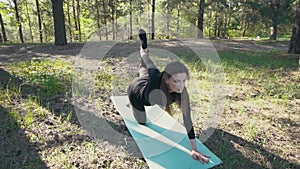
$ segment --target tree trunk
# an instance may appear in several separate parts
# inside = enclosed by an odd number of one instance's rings
[[[278,27],[276,22],[274,21],[273,20],[273,25],[271,33],[270,40],[276,40],[277,39],[277,35]]]
[[[180,2],[178,2],[177,11],[177,25],[176,29],[177,33],[179,32],[180,24]]]
[[[7,38],[4,24],[1,13],[0,15],[0,22],[2,33],[2,40],[3,42],[7,42]]]
[[[102,3],[104,14],[105,14],[104,17],[105,33],[106,40],[108,40],[108,36],[107,21],[107,17],[106,12],[107,14],[106,4],[104,0],[102,2]]]
[[[204,38],[203,37],[203,25],[204,19],[203,21],[204,12],[204,8],[205,0],[200,0],[199,4],[198,19],[198,24],[197,22],[198,30],[197,37],[200,39]]]
[[[80,2],[81,1],[77,0],[77,8],[76,6],[77,12],[77,18],[76,16],[77,20],[79,35],[79,40],[81,43],[82,39],[81,27],[80,20]]]
[[[288,51],[289,53],[300,54],[300,6],[299,6],[296,11],[295,23],[295,27],[293,29],[291,38],[289,46],[289,51]],[[300,2],[299,3],[300,5]]]
[[[72,0],[72,9],[73,13],[72,11],[73,15],[75,29],[74,38],[73,36],[74,40],[79,40],[79,36],[78,33],[79,35],[78,31],[79,33],[78,28],[77,18],[76,11],[76,7],[75,0]]]
[[[28,21],[30,36],[31,42],[34,42],[34,39],[32,30],[32,26],[30,17],[28,9],[28,5],[27,0],[25,0],[26,13]]]
[[[110,0],[111,14],[111,20],[112,34],[112,40],[115,40],[115,9],[114,5],[115,5],[113,1],[114,0]]]
[[[155,0],[152,0],[152,31],[151,36],[152,34],[151,39],[155,39],[154,38],[155,33],[154,35],[155,29]]]
[[[101,37],[101,32],[100,27],[101,29],[101,25],[100,22],[101,24],[100,17],[100,6],[99,2],[100,4],[99,0],[96,0],[95,4],[96,10],[97,25],[97,31],[99,38],[100,42],[102,38]]]
[[[226,35],[229,40],[229,37],[230,39],[229,34],[227,30],[227,28],[230,28],[231,21],[232,19],[231,20],[232,16],[232,12],[231,11],[227,20],[226,29]]]
[[[21,43],[24,43],[23,34],[22,29],[22,25],[20,19],[19,13],[17,0],[13,0],[15,9],[15,13],[17,22],[19,29],[19,34]]]
[[[132,32],[132,0],[129,1],[130,7],[130,23],[129,34],[130,32],[129,39],[132,40],[133,39]]]
[[[48,31],[47,27],[45,23],[41,23],[43,24],[43,29],[45,41],[46,43],[48,40]]]
[[[211,37],[211,31],[212,25],[211,27],[212,23],[212,20],[209,20],[208,23],[207,28],[208,26],[208,37]],[[208,13],[208,18],[212,18],[212,12],[211,9]]]
[[[170,25],[172,12],[170,6],[171,5],[170,2],[171,4],[170,0],[168,0],[167,9],[167,14],[166,18],[167,16],[166,20],[167,18],[166,23],[166,31],[167,29],[166,34],[166,39],[170,39]]]
[[[214,37],[217,37],[218,21],[218,11],[217,9],[215,13],[214,24]]]
[[[70,8],[69,10],[70,6],[68,1],[66,2],[67,4],[67,14],[68,26],[69,36],[69,40],[71,43],[73,38],[72,35],[72,26],[70,12]]]
[[[277,23],[277,19],[278,19],[276,14],[276,10],[278,10],[278,7],[275,7],[278,5],[274,4],[277,2],[271,2],[270,5],[272,15],[270,16],[272,16],[271,21],[272,19],[272,26],[271,35],[269,39],[272,40],[276,40],[277,34],[277,27],[278,29]]]
[[[146,12],[148,13],[147,18],[148,16],[148,32],[150,33],[152,29],[151,22],[152,24],[152,20],[151,17],[152,13],[150,11],[151,11],[150,6],[152,0],[148,0],[147,3],[148,1],[147,7],[148,5],[148,10],[146,10],[150,12]]]
[[[67,43],[66,34],[65,23],[63,7],[63,0],[50,0],[52,1],[53,15],[54,22],[55,38],[55,45],[66,45]]]
[[[39,33],[40,41],[42,44],[43,40],[42,27],[41,12],[40,11],[39,0],[36,0],[37,15],[38,17]]]
[[[242,37],[245,37],[246,35],[246,33],[250,25],[250,24],[247,19],[248,18],[244,18],[242,22],[242,26],[243,24],[242,29]]]

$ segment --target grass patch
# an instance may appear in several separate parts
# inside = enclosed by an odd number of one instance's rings
[[[282,98],[299,98],[299,83],[297,82],[297,78],[292,76],[291,72],[298,70],[298,58],[287,58],[275,52],[221,52],[219,54],[225,71],[228,84],[241,85],[247,86],[255,89],[259,90],[261,96],[272,96]],[[285,83],[288,79],[289,83]],[[248,91],[249,93],[252,91]]]
[[[300,92],[298,66],[298,58],[284,57],[281,52],[276,51],[266,52],[247,52],[225,51],[219,53],[227,84],[225,110],[219,125],[210,140],[205,143],[216,154],[223,160],[224,164],[216,168],[297,168],[299,150],[294,148],[298,143],[299,137],[297,133],[299,129],[299,105]],[[43,168],[42,162],[53,168],[147,168],[144,161],[125,155],[114,145],[107,143],[103,146],[98,144],[88,137],[82,128],[71,123],[74,112],[63,109],[52,110],[57,103],[65,107],[62,100],[71,89],[72,77],[74,73],[71,63],[60,60],[47,60],[33,59],[16,64],[12,64],[7,67],[14,76],[22,80],[27,85],[39,89],[40,95],[28,95],[24,96],[24,92],[20,86],[15,86],[10,82],[0,89],[0,105],[5,113],[1,112],[0,116],[9,115],[1,121],[0,134],[7,137],[6,149],[0,150],[0,167],[23,168]],[[119,132],[124,132],[124,126],[120,125],[120,117],[113,109],[107,98],[111,92],[118,94],[126,94],[127,85],[136,75],[136,69],[121,58],[109,58],[103,62],[100,69],[93,74],[95,79],[95,89],[96,95],[101,102],[100,109],[105,109],[106,117],[117,127]],[[192,108],[194,112],[200,112],[201,118],[194,121],[197,130],[203,129],[205,118],[209,103],[211,84],[208,71],[203,63],[191,53],[185,53],[181,59],[190,67],[191,77],[188,83],[198,82],[194,88],[195,92],[190,92]],[[21,144],[27,143],[28,148],[24,148]],[[16,144],[15,140],[21,140],[20,144]],[[63,96],[55,100],[56,96]],[[48,100],[40,97],[50,98]]]
[[[52,95],[66,92],[66,91],[70,90],[71,83],[72,79],[73,68],[71,64],[62,60],[48,60],[32,59],[29,61],[21,62],[21,63],[9,65],[12,72],[12,75],[16,76],[30,85],[38,87],[42,93],[42,95]]]

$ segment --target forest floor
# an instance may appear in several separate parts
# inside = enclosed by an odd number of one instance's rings
[[[123,120],[112,104],[109,98],[112,94],[126,94],[126,88],[110,82],[124,75],[124,71],[135,71],[124,60],[128,56],[138,51],[139,43],[132,41],[116,44],[109,51],[105,60],[97,62],[86,62],[96,64],[98,74],[94,93],[90,95],[84,94],[77,101],[72,90],[72,78],[74,81],[74,65],[78,64],[77,57],[86,44],[80,43],[71,43],[65,46],[55,46],[51,44],[13,44],[0,46],[0,168],[116,168],[125,169],[149,168],[143,158],[127,150],[126,146],[111,136],[105,137],[102,129],[94,129],[92,125],[86,125],[92,121],[82,121],[82,114],[77,114],[80,105],[81,112],[89,111],[94,113],[82,113],[90,117],[85,119],[97,121],[105,120],[116,131],[127,137],[131,137]],[[224,72],[226,76],[226,87],[224,111],[218,126],[214,126],[214,133],[203,143],[225,163],[215,168],[251,169],[256,168],[293,169],[300,168],[300,72],[298,66],[299,55],[287,54],[288,42],[280,42],[245,40],[211,40],[214,47],[219,54],[224,67]],[[190,52],[187,47],[176,41],[160,41],[150,41],[150,47],[164,50],[179,55]],[[200,101],[203,106],[199,109],[205,111],[209,102],[209,95],[204,87],[201,91]],[[203,119],[194,121],[197,133],[200,135],[205,126],[201,123]],[[192,75],[204,81],[208,78],[194,71]],[[193,44],[201,44],[197,39],[188,41]],[[135,75],[133,74],[121,80],[127,81]],[[195,61],[186,59],[191,66]],[[206,72],[204,67],[199,72]],[[116,90],[112,92],[112,86]],[[94,102],[97,101],[96,108]],[[192,57],[189,53],[188,57]]]

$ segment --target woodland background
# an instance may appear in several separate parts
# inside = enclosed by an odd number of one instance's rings
[[[211,81],[208,69],[199,58],[188,48],[177,40],[181,33],[191,38],[186,40],[191,44],[201,47],[202,38],[209,39],[220,58],[226,79],[226,89],[224,93],[224,111],[220,112],[222,116],[212,135],[204,144],[223,161],[222,165],[216,166],[215,169],[300,169],[300,77],[299,64],[300,42],[300,1],[292,0],[127,0],[0,0],[0,168],[11,169],[21,168],[28,169],[69,168],[94,169],[135,169],[148,168],[145,159],[128,151],[127,140],[122,136],[131,136],[121,116],[115,109],[110,99],[111,93],[126,94],[127,85],[136,75],[139,60],[132,60],[136,65],[129,64],[128,56],[138,52],[140,44],[136,35],[139,28],[144,28],[148,32],[150,48],[175,54],[189,67],[191,77],[187,84],[195,84],[199,86],[188,86],[191,102],[192,113],[200,116],[193,120],[197,138],[205,129],[209,115]],[[83,84],[94,82],[92,88],[95,93],[90,95],[74,91],[74,77],[78,76],[78,56],[95,34],[99,41],[116,40],[123,40],[110,50],[102,61],[87,60],[96,69],[90,77],[95,77],[92,81],[83,81]],[[114,136],[107,140],[102,133],[93,133],[96,128],[81,123],[82,116],[91,118],[97,124],[104,121],[120,134],[122,139],[118,139]],[[170,61],[161,57],[162,52],[150,53],[156,65]],[[160,20],[159,13],[171,17]],[[79,108],[87,111],[82,115],[76,112]],[[147,19],[146,25],[141,25],[141,18]],[[77,100],[74,96],[79,96],[79,107],[75,104]]]
[[[258,1],[252,0],[179,0],[131,0],[127,1],[121,0],[15,0],[0,0],[0,21],[1,25],[0,42],[24,43],[25,42],[54,42],[59,45],[63,45],[69,42],[80,42],[88,40],[92,34],[97,33],[99,34],[100,39],[108,39],[115,40],[119,29],[128,30],[128,38],[132,39],[132,27],[139,24],[139,20],[130,20],[129,24],[125,25],[118,24],[118,19],[127,16],[131,18],[136,15],[147,14],[149,19],[148,32],[152,32],[151,38],[173,38],[167,32],[163,35],[158,35],[154,36],[154,32],[160,32],[161,29],[171,30],[175,32],[195,24],[204,33],[205,37],[223,38],[244,37],[267,37],[273,40],[283,37],[290,37],[296,34],[298,35],[296,10],[299,5],[299,1],[293,0],[262,0]],[[164,13],[177,19],[168,20],[165,24],[154,25],[155,16],[155,12]],[[202,38],[203,34],[199,33],[198,37]],[[184,20],[189,22],[180,22]]]

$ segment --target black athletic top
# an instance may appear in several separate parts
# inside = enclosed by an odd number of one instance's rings
[[[150,106],[149,96],[152,90],[159,89],[160,89],[161,81],[161,72],[156,68],[148,68],[148,72],[149,76],[144,76],[135,78],[130,84],[128,90],[129,99],[133,107],[139,111],[145,111],[144,105],[145,106]],[[192,126],[192,124],[186,124],[192,122],[188,122],[184,124],[187,130],[189,139],[195,139],[195,135],[194,130]],[[177,93],[173,92],[175,93],[171,93],[171,103],[172,103],[177,100],[178,96],[179,98],[181,97],[181,93]],[[166,106],[159,103],[163,102],[158,96],[155,100],[155,102],[159,105]],[[183,115],[184,121],[189,121],[185,119],[189,118],[184,116]],[[187,129],[190,128],[189,130]]]

